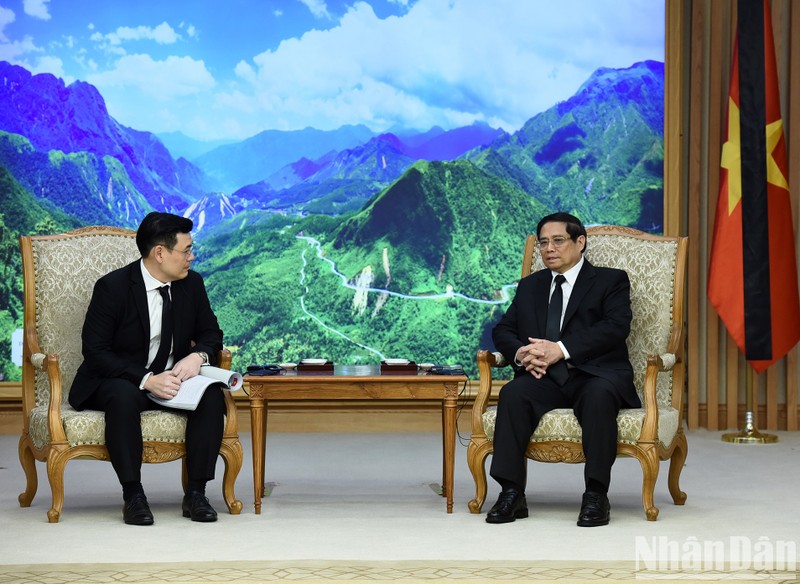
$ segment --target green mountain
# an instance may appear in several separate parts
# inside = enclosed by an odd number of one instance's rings
[[[440,290],[447,282],[468,296],[487,299],[495,297],[498,282],[505,283],[516,279],[519,265],[508,266],[508,254],[520,256],[525,236],[534,231],[539,218],[551,210],[515,186],[485,172],[469,161],[417,162],[398,181],[367,203],[362,211],[341,225],[330,249],[341,256],[342,265],[351,273],[362,267],[365,256],[379,260],[385,247],[394,254],[391,289],[410,291]]]
[[[20,235],[47,234],[65,231],[78,227],[79,222],[56,209],[46,202],[38,200],[17,183],[7,169],[0,166],[0,338],[10,339],[14,330],[23,328],[23,293],[21,259],[18,239]],[[0,380],[20,380],[21,369],[11,363],[11,343],[0,343]]]
[[[647,61],[621,70],[601,68],[590,77],[573,97],[532,118],[515,134],[500,139],[484,150],[471,153],[469,158],[486,171],[507,180],[552,207],[575,214],[586,223],[611,223],[659,231],[663,221],[663,63]]]
[[[295,361],[303,357],[328,357],[340,363],[376,362],[381,356],[474,366],[474,349],[491,345],[487,333],[507,305],[509,289],[518,279],[524,238],[543,215],[554,210],[572,211],[587,223],[616,223],[659,232],[662,221],[663,161],[663,63],[644,62],[623,70],[599,69],[573,97],[530,119],[516,134],[505,135],[453,162],[414,162],[394,153],[396,141],[380,138],[351,151],[330,155],[335,164],[309,163],[291,167],[298,177],[283,176],[285,190],[266,183],[252,185],[231,197],[220,193],[198,199],[184,211],[196,220],[197,270],[206,276],[210,294],[239,370],[254,362]],[[5,261],[0,297],[0,335],[22,325],[17,234],[54,232],[84,224],[108,224],[133,227],[151,207],[118,159],[85,151],[66,153],[62,150],[32,147],[30,140],[13,131],[0,133],[0,251]],[[193,184],[204,177],[200,171],[179,159],[180,174]],[[232,159],[218,148],[214,160],[219,164]],[[0,367],[8,372],[8,357],[0,351]],[[392,170],[389,176],[374,177],[375,168]],[[247,163],[265,173],[262,162],[252,158]],[[297,180],[315,175],[319,180],[299,184]],[[318,139],[312,131],[293,138]]]
[[[551,210],[515,187],[479,169],[469,161],[416,163],[392,185],[372,198],[361,211],[345,219],[316,216],[305,218],[269,215],[261,211],[247,211],[214,230],[200,242],[198,270],[206,274],[209,293],[225,330],[226,341],[234,350],[237,369],[256,362],[296,361],[304,357],[325,356],[339,363],[379,362],[380,357],[406,357],[420,362],[457,363],[474,369],[474,352],[480,342],[488,342],[488,331],[507,305],[506,286],[517,281],[525,235],[534,229],[537,219]],[[205,259],[202,248],[224,251]]]
[[[0,124],[0,130],[25,136],[38,152],[90,153],[100,159],[111,157],[117,160],[139,192],[145,195],[151,206],[168,209],[181,209],[205,192],[208,181],[202,171],[185,160],[180,163],[174,160],[159,139],[152,133],[125,127],[110,116],[104,100],[97,88],[79,79],[67,85],[64,80],[48,73],[34,74],[19,66],[0,61]]]
[[[55,149],[47,153],[36,151],[28,139],[20,135],[0,131],[0,256],[2,262],[0,272],[0,338],[10,339],[14,330],[23,327],[22,308],[23,284],[18,239],[20,235],[52,234],[91,224],[100,224],[136,227],[141,216],[151,209],[144,197],[133,186],[122,164],[115,158],[109,156],[101,157],[85,152],[66,154]],[[1,343],[0,348],[0,380],[19,380],[21,369],[11,363],[10,343]]]
[[[66,154],[57,150],[46,152],[37,151],[25,136],[0,131],[0,166],[12,175],[22,188],[35,195],[37,201],[51,209],[56,209],[73,218],[75,223],[115,225],[136,228],[142,216],[153,209],[132,183],[124,167],[116,158],[109,156],[100,157],[88,152],[78,152]]]

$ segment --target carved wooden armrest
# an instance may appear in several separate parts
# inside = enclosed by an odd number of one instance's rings
[[[479,373],[479,386],[477,394],[473,404],[472,417],[472,429],[473,435],[483,432],[483,427],[482,416],[487,407],[492,388],[492,380],[491,367],[502,367],[507,365],[505,358],[498,352],[491,352],[487,350],[478,350],[476,357]]]
[[[680,358],[675,353],[662,353],[664,354],[650,356],[648,359],[648,366],[652,362],[657,367],[660,372],[664,372],[671,371]]]
[[[225,399],[227,412],[224,432],[227,435],[235,435],[238,431],[238,419],[236,413],[236,405],[231,391],[223,391]],[[217,366],[222,369],[231,370],[232,354],[230,350],[224,348],[217,353]]]
[[[644,418],[640,440],[645,441],[656,441],[658,432],[658,421],[657,380],[659,372],[667,372],[673,369],[680,359],[675,353],[666,352],[659,355],[650,355],[647,359],[647,366],[643,393],[644,399],[645,418]]]
[[[222,369],[230,370],[232,359],[232,354],[230,350],[222,348],[217,354],[217,366]]]
[[[36,370],[41,370],[44,368],[44,361],[46,358],[48,356],[41,352],[32,354],[30,358],[30,362]]]
[[[60,368],[59,357],[57,354],[47,354],[43,362],[43,366],[46,370],[48,378],[50,390],[48,409],[48,425],[52,443],[59,442],[66,442],[66,436],[61,416],[62,396],[63,396],[62,377]]]

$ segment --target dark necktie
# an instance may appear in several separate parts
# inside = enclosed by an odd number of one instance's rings
[[[172,310],[171,301],[169,293],[169,286],[165,285],[158,289],[162,297],[163,302],[162,309],[162,323],[160,344],[156,355],[150,367],[151,371],[156,374],[163,372],[166,366],[172,343]]]
[[[563,306],[563,296],[562,285],[565,280],[564,276],[560,274],[555,277],[555,288],[552,294],[549,302],[546,328],[546,339],[557,342],[560,338],[561,321]],[[566,362],[562,359],[548,368],[548,374],[554,381],[560,385],[564,384],[568,378],[568,374]]]

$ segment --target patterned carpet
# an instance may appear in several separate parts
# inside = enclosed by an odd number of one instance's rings
[[[798,583],[794,574],[771,572],[740,573],[676,571],[664,572],[637,570],[632,562],[479,562],[372,562],[318,561],[282,562],[276,561],[134,564],[5,565],[0,574],[0,583],[27,584],[119,583],[180,584],[210,583],[221,584],[284,582],[317,584],[324,581],[367,582],[374,584],[399,581],[405,583],[440,581],[474,584],[503,581],[544,583],[549,582],[570,583],[602,581],[627,582],[653,580],[684,583],[734,581],[740,584],[752,582],[781,584]]]

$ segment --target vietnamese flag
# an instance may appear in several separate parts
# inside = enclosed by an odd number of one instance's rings
[[[719,198],[717,205],[708,276],[708,296],[728,331],[755,371],[761,373],[791,350],[800,339],[800,306],[784,133],[781,116],[773,38],[768,0],[739,0],[737,30],[729,92],[726,136],[722,149]]]

